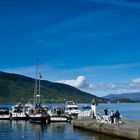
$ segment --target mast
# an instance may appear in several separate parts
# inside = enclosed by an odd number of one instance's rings
[[[35,82],[34,95],[34,102],[35,106],[39,106],[40,102],[40,81],[38,77],[38,63],[36,63],[36,73]]]
[[[39,98],[39,104],[41,104],[41,100],[40,87],[41,77],[41,73],[39,73],[39,90],[38,94]]]
[[[35,84],[36,90],[35,94],[36,92],[35,101],[37,105],[38,103],[38,97],[37,99],[38,91],[38,62],[36,65],[36,79]]]

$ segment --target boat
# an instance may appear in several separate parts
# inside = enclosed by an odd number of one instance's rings
[[[33,108],[29,110],[29,116],[30,122],[37,123],[47,123],[48,122],[49,123],[50,122],[50,118],[47,112],[44,108],[40,106],[35,106],[37,107],[33,107]]]
[[[73,101],[68,101],[66,102],[65,113],[71,116],[71,120],[72,119],[78,118],[79,111],[80,111],[77,104]]]
[[[0,107],[0,120],[10,120],[11,118],[11,114],[9,108],[5,107]]]
[[[12,106],[11,112],[12,120],[28,120],[29,118],[28,113],[27,115],[25,109],[24,111],[24,106],[20,103],[15,104],[17,105]]]
[[[70,121],[70,116],[69,115],[65,113],[65,108],[61,106],[55,106],[51,107],[51,108],[48,112],[48,113],[50,116],[50,122],[65,122]]]
[[[38,64],[36,67],[36,75],[35,84],[34,97],[34,101],[33,108],[32,106],[29,110],[29,118],[30,122],[39,123],[45,123],[50,121],[50,118],[48,114],[46,109],[43,107],[42,108],[41,101],[40,86],[41,79],[41,75],[39,76],[40,73],[38,73]]]
[[[91,106],[90,105],[86,105],[86,104],[82,106],[79,112],[78,117],[78,118],[87,117],[91,117]]]

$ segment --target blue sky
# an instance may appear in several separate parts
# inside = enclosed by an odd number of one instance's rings
[[[34,77],[35,73],[35,67],[36,59],[39,59],[39,67],[44,80],[55,81],[69,84],[78,88],[96,95],[101,96],[113,93],[136,92],[140,91],[140,11],[140,0],[58,0],[6,0],[4,1],[0,1],[0,15],[1,19],[0,26],[0,70],[6,72],[22,74],[27,76]]]

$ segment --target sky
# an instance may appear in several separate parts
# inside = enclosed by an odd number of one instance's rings
[[[39,70],[42,74],[43,80],[68,84],[82,90],[101,97],[102,96],[110,94],[140,92],[140,0],[61,0],[5,0],[0,2],[0,71],[25,75],[31,77],[35,77],[35,70],[36,60],[38,59]]]

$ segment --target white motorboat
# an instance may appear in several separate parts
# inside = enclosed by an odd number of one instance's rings
[[[91,106],[89,105],[83,105],[79,112],[78,117],[78,118],[87,117],[91,117]]]
[[[77,104],[73,101],[68,101],[66,102],[65,113],[69,115],[70,115],[72,119],[77,118],[79,113],[79,109]]]
[[[60,106],[55,106],[51,108],[48,112],[48,113],[50,116],[50,122],[65,122],[70,121],[70,116],[69,115],[65,113],[65,108]]]
[[[17,104],[13,106],[12,107],[11,113],[12,117],[12,120],[28,120],[29,118],[28,114],[26,114],[26,110],[25,112],[23,105],[20,103]]]
[[[0,120],[10,120],[11,116],[9,108],[5,107],[0,107]]]

